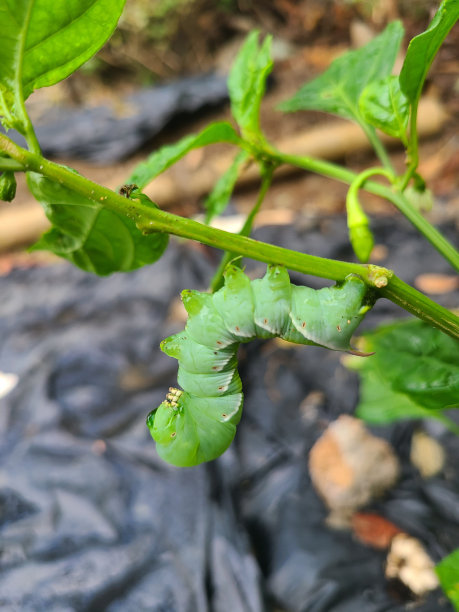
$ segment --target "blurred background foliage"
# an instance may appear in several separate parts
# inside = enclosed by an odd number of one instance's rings
[[[205,71],[215,67],[224,69],[231,60],[220,51],[234,40],[238,40],[254,27],[274,33],[278,39],[295,46],[305,46],[319,40],[324,44],[347,43],[349,37],[350,25],[358,19],[379,30],[388,22],[399,17],[409,24],[427,20],[437,6],[437,2],[430,0],[275,0],[268,2],[261,0],[128,0],[117,31],[109,43],[85,68],[85,73],[93,73],[102,78],[140,84],[148,84],[171,77]]]

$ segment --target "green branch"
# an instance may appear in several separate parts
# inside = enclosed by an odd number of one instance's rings
[[[395,171],[388,154],[382,142],[378,136],[374,127],[362,121],[358,123],[362,128],[381,162],[387,171],[394,175]]]
[[[364,185],[364,189],[374,194],[379,195],[394,204],[398,209],[436,249],[451,265],[457,271],[459,271],[459,253],[452,244],[413,207],[403,193],[391,189],[378,183],[368,182]]]
[[[377,266],[358,264],[327,259],[298,252],[257,241],[247,237],[233,234],[157,209],[144,205],[140,201],[130,200],[71,171],[64,167],[47,160],[18,146],[6,136],[0,134],[0,148],[23,166],[26,170],[36,172],[64,185],[68,188],[119,214],[123,214],[134,220],[143,233],[163,232],[198,241],[211,246],[259,261],[284,265],[289,269],[302,273],[338,281],[344,280],[346,276],[352,273],[358,274],[369,286],[377,288],[381,296],[389,299],[411,313],[435,326],[454,338],[459,339],[459,318],[402,281],[389,271]]]
[[[0,172],[21,172],[25,170],[24,166],[15,160],[8,158],[0,157]]]
[[[375,182],[367,181],[363,188],[370,193],[381,196],[391,202],[416,228],[452,266],[455,270],[459,271],[459,253],[452,244],[413,207],[402,193]],[[306,170],[320,174],[329,178],[333,178],[350,185],[358,175],[351,171],[329,162],[308,157],[285,154],[270,148],[267,152],[273,159],[282,163],[287,163]]]
[[[433,326],[438,328],[454,338],[459,339],[459,318],[450,311],[440,306],[418,291],[394,275],[388,284],[379,290],[379,294],[383,297],[388,299],[402,308]],[[431,307],[435,303],[435,308]]]

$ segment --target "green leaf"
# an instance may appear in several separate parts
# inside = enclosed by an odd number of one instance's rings
[[[225,142],[239,146],[242,142],[233,127],[228,122],[218,122],[211,124],[199,133],[190,135],[171,145],[167,145],[150,155],[147,160],[137,165],[130,177],[126,182],[135,184],[142,188],[193,149],[221,142]]]
[[[360,400],[356,411],[356,415],[363,420],[371,424],[378,425],[384,425],[399,420],[427,418],[436,416],[436,413],[431,413],[426,409],[412,401],[407,395],[394,391],[389,382],[381,377],[376,369],[366,368],[360,371],[362,376],[360,388]]]
[[[405,145],[407,144],[406,129],[408,124],[409,114],[409,102],[401,91],[398,77],[392,75],[380,80],[371,82],[366,86],[361,95],[359,101],[359,106],[361,114],[366,122],[381,130],[387,134],[396,138],[400,138]]]
[[[7,106],[15,112],[14,101],[21,103],[37,88],[52,85],[66,78],[98,51],[108,39],[115,28],[124,6],[126,0],[65,0],[65,2],[52,2],[48,0],[0,0],[0,13],[2,29],[2,39],[0,47],[0,90],[5,98],[1,106]]]
[[[259,45],[259,31],[253,31],[247,37],[232,66],[228,80],[228,87],[230,96],[232,113],[244,137],[248,140],[256,140],[261,136],[259,124],[259,116],[260,106],[266,87],[266,80],[273,67],[273,62],[271,56],[271,50],[272,36],[266,36],[260,48]]]
[[[240,173],[241,169],[251,155],[245,151],[241,151],[235,158],[233,162],[226,172],[222,175],[215,185],[212,191],[209,195],[204,204],[206,211],[205,223],[209,223],[213,217],[222,213],[225,209],[228,203]]]
[[[418,35],[410,41],[403,66],[399,77],[400,81],[401,90],[412,104],[416,104],[420,97],[424,82],[433,60],[443,41],[455,23],[459,18],[459,0],[444,0],[426,31]]]
[[[137,228],[134,222],[127,217],[119,215],[88,199],[38,174],[28,173],[27,178],[29,187],[32,193],[43,206],[47,216],[53,225],[31,249],[36,250],[49,250],[58,255],[67,259],[84,270],[100,275],[105,275],[120,271],[126,272],[154,262],[160,258],[168,244],[168,236],[161,233],[143,235]]]
[[[418,320],[410,320],[379,328],[375,331],[364,335],[364,344],[362,348],[365,352],[375,352],[374,355],[364,360],[353,361],[353,366],[360,372],[362,385],[360,402],[357,411],[359,416],[371,422],[388,422],[398,419],[420,417],[438,418],[445,422],[443,410],[459,406],[459,342]]]
[[[394,21],[386,27],[384,31],[367,44],[359,49],[350,51],[333,61],[329,68],[318,77],[305,85],[296,93],[294,97],[280,105],[280,110],[287,112],[302,110],[315,110],[324,111],[363,123],[364,121],[358,104],[360,96],[367,84],[373,81],[387,77],[391,72],[404,32],[403,27],[399,21]]]
[[[457,549],[442,560],[435,568],[437,574],[442,588],[445,593],[453,604],[455,610],[459,612],[459,549]]]

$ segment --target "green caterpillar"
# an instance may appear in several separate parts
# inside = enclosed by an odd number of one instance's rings
[[[257,338],[266,339],[276,337],[298,344],[318,345],[335,350],[350,350],[350,338],[365,314],[373,306],[366,284],[356,275],[349,275],[345,281],[332,287],[315,290],[309,287],[292,285],[285,267],[269,265],[265,277],[251,281],[236,265],[230,265],[225,269],[225,285],[214,294],[188,290],[182,291],[182,299],[189,316],[184,331],[167,338],[160,344],[163,352],[179,361],[178,382],[184,391],[171,388],[164,402],[147,416],[147,424],[156,443],[158,454],[168,462],[180,467],[191,466],[215,459],[225,451],[233,440],[242,410],[243,398],[241,381],[237,369],[237,350],[240,343],[245,343]]]

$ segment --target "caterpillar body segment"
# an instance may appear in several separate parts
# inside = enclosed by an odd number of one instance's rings
[[[254,306],[254,320],[258,338],[270,338],[276,336],[282,337],[287,323],[291,305],[291,287],[290,280],[286,269],[279,266],[268,267],[266,275],[261,279],[256,279],[252,281],[252,287]]]
[[[345,351],[350,349],[350,339],[369,307],[363,303],[367,293],[367,287],[360,278],[355,275],[351,275],[341,284],[316,290],[301,286],[292,286],[292,299],[290,317],[295,328],[306,339],[313,343],[326,348]]]
[[[157,410],[150,413],[147,418],[147,424],[156,443],[157,451],[160,457],[166,461],[179,467],[186,467],[195,465],[217,458],[229,447],[236,433],[236,426],[240,420],[242,412],[243,394],[239,393],[217,397],[200,398],[183,391],[174,404],[169,400],[164,401]]]
[[[212,295],[213,302],[224,323],[225,327],[229,333],[233,335],[237,342],[249,341],[256,336],[256,331],[254,317],[254,307],[252,283],[248,277],[236,266],[231,265],[226,268],[224,274],[225,284],[221,289]]]
[[[157,444],[157,451],[164,460],[181,467],[194,465],[214,459],[222,454],[232,442],[241,416],[243,400],[242,385],[237,369],[237,351],[239,344],[258,338],[266,339],[276,337],[299,344],[317,345],[335,350],[351,350],[350,340],[356,328],[372,305],[366,284],[357,275],[350,275],[345,281],[334,286],[316,290],[307,287],[291,285],[287,270],[281,266],[269,266],[264,278],[251,281],[237,266],[229,265],[225,271],[225,285],[214,294],[186,290],[181,294],[188,316],[185,330],[166,339],[161,344],[162,351],[179,361],[178,382],[184,391],[171,388],[164,402],[147,416],[147,424]]]
[[[216,397],[238,393],[242,392],[242,384],[235,365],[233,370],[225,370],[218,372],[203,373],[197,374],[188,372],[179,363],[178,378],[178,384],[190,394],[201,398],[210,397]]]
[[[198,343],[191,339],[191,338],[185,330],[163,340],[160,346],[162,351],[169,356],[177,359],[184,368],[191,373],[216,372],[223,370],[226,367],[237,367],[236,358],[234,348],[232,347],[216,350]]]

